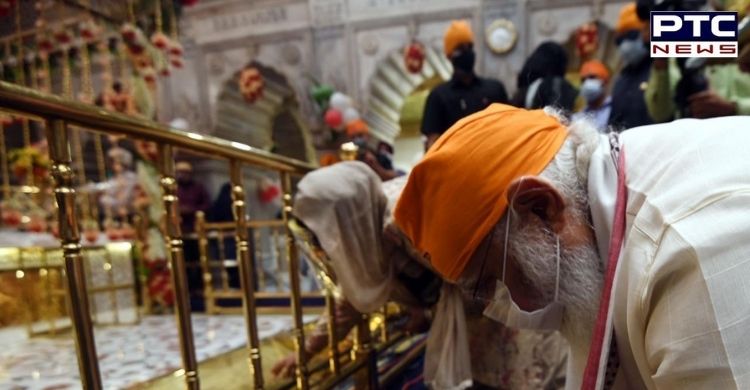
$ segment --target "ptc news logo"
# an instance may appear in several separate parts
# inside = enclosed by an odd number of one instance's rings
[[[673,12],[653,11],[650,16],[651,36],[650,51],[651,57],[657,58],[676,57],[716,57],[733,58],[738,56],[738,17],[736,12]]]

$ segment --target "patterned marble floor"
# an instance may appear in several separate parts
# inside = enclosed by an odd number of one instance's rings
[[[149,380],[175,372],[180,366],[179,345],[174,315],[146,316],[139,325],[96,328],[95,336],[104,389],[126,389]],[[81,388],[72,337],[38,338],[28,339],[23,328],[8,328],[0,330],[0,390],[64,390]],[[197,359],[202,361],[242,347],[246,342],[243,316],[217,316],[193,315],[193,324]],[[261,315],[259,319],[259,332],[262,340],[292,328],[292,318],[287,315]],[[305,316],[305,322],[313,320],[315,316]]]

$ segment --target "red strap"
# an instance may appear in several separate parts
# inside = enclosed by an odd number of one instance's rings
[[[608,316],[610,306],[614,280],[618,262],[624,239],[626,224],[627,191],[625,173],[625,153],[622,149],[619,156],[618,167],[617,198],[615,204],[615,211],[613,223],[604,284],[599,308],[581,388],[585,390],[596,390],[597,380],[602,359],[606,359],[603,353],[605,343],[609,344],[610,340],[605,340],[606,332],[611,320]]]

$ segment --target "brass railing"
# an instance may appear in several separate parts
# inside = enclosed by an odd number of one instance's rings
[[[302,175],[315,168],[310,164],[276,155],[243,144],[194,133],[175,130],[150,121],[115,113],[89,105],[46,94],[5,82],[0,82],[0,109],[44,123],[55,185],[54,191],[58,207],[59,229],[67,277],[68,307],[73,325],[81,379],[85,389],[102,389],[102,383],[98,364],[85,277],[79,230],[79,217],[76,212],[76,198],[75,173],[72,166],[71,141],[67,127],[74,126],[110,134],[121,134],[131,138],[155,142],[159,147],[158,167],[161,174],[162,199],[166,215],[165,233],[175,295],[175,310],[179,334],[185,383],[188,389],[199,389],[198,363],[196,358],[188,297],[184,255],[174,172],[174,160],[175,148],[226,160],[230,165],[234,215],[237,228],[236,233],[243,297],[243,310],[247,324],[249,354],[255,387],[264,388],[255,307],[252,258],[248,244],[241,167],[249,166],[273,170],[279,173],[283,182],[284,219],[288,221],[291,211],[291,175]],[[306,362],[302,347],[304,342],[298,259],[292,237],[288,233],[287,248],[290,258],[291,301],[295,327],[294,333],[298,354],[297,386],[307,389]]]
[[[176,149],[227,161],[229,165],[237,255],[248,344],[249,367],[252,374],[254,387],[260,389],[265,388],[258,331],[253,257],[247,229],[254,224],[247,218],[242,169],[246,166],[275,171],[280,175],[283,201],[282,218],[286,239],[294,343],[297,361],[295,380],[297,389],[310,388],[308,362],[311,357],[306,354],[298,251],[291,228],[292,212],[292,176],[301,176],[316,168],[310,164],[266,152],[247,145],[200,134],[172,129],[151,121],[125,115],[0,81],[0,110],[32,120],[42,122],[49,148],[64,267],[66,275],[67,305],[73,328],[81,381],[84,388],[98,390],[103,388],[97,357],[79,228],[81,219],[76,210],[77,181],[71,151],[72,138],[68,131],[70,126],[112,135],[119,134],[135,139],[155,142],[158,146],[158,166],[165,216],[163,229],[175,298],[175,313],[178,330],[185,388],[200,389],[200,383],[191,322],[183,239],[180,226],[175,165]],[[358,329],[352,358],[346,367],[340,363],[335,329],[330,326],[330,376],[322,383],[315,386],[327,388],[357,371],[361,379],[356,381],[360,388],[378,388],[376,353],[390,343],[386,339],[378,348],[369,329],[368,316],[364,315]],[[334,315],[332,292],[326,291],[327,314]]]

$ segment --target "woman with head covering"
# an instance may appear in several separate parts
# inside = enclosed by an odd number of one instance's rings
[[[514,106],[529,108],[542,108],[548,106],[554,106],[560,108],[569,113],[574,109],[578,92],[565,78],[568,60],[565,50],[560,44],[550,41],[539,45],[526,61],[517,78],[517,92],[514,98]]]

